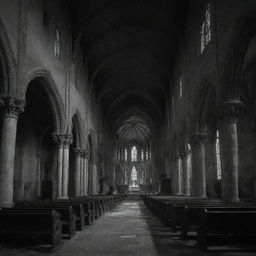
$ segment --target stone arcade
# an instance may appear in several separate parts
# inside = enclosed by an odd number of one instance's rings
[[[0,255],[46,255],[40,249],[41,242],[47,240],[56,255],[196,255],[204,254],[197,248],[221,250],[218,255],[250,255],[250,252],[223,252],[223,248],[234,249],[252,249],[251,238],[256,236],[256,167],[256,1],[251,0],[52,0],[0,0],[0,244]],[[33,242],[33,246],[17,240],[30,237]],[[214,247],[219,235],[223,242]],[[62,240],[66,234],[70,240]]]

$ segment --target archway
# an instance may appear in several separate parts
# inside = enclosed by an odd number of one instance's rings
[[[76,173],[76,154],[77,154],[81,153],[80,152],[76,150],[79,149],[82,147],[81,138],[81,130],[80,125],[81,127],[79,116],[78,118],[78,114],[75,114],[72,119],[72,129],[73,141],[71,145],[70,144],[69,163],[69,179],[68,196],[70,197],[74,197],[76,193],[75,189],[76,183],[75,177]]]
[[[16,152],[15,157],[14,184],[14,201],[29,200],[34,200],[39,197],[43,199],[49,199],[55,196],[56,190],[57,161],[55,153],[56,146],[55,145],[52,138],[52,133],[56,131],[57,125],[54,111],[54,107],[50,99],[53,95],[50,96],[46,88],[50,85],[41,77],[37,77],[31,81],[28,85],[25,97],[26,101],[26,107],[24,112],[20,117],[18,121],[17,132]]]

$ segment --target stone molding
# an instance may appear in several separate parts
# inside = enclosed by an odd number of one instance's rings
[[[241,113],[242,113],[243,105],[241,101],[237,100],[231,100],[233,101],[228,101],[223,103],[219,108],[219,117],[222,122],[227,123],[237,123],[238,118]]]
[[[73,141],[73,135],[71,134],[54,134],[52,135],[55,142],[57,143],[58,147],[60,147],[69,148],[70,145]]]
[[[4,113],[5,117],[13,118],[17,119],[20,113],[24,112],[25,102],[26,101],[17,98],[11,97],[5,97],[7,98],[3,98],[4,106]]]

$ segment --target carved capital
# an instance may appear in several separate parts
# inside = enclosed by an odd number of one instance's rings
[[[204,133],[195,133],[195,134],[191,136],[191,141],[192,145],[196,146],[200,146],[204,144],[207,138],[206,134]]]
[[[4,113],[5,117],[8,117],[17,119],[20,113],[22,113],[24,110],[25,105],[25,101],[23,100],[11,97],[5,97],[7,98],[3,98],[4,108]]]
[[[57,147],[61,147],[68,148],[73,141],[73,137],[72,134],[53,134],[53,138],[56,143],[59,146]]]
[[[191,148],[189,143],[186,143],[180,152],[180,156],[183,158],[187,157],[191,152]]]
[[[83,150],[84,149],[79,148],[75,148],[73,149],[77,157],[78,156],[82,156]]]
[[[239,115],[241,114],[243,109],[243,105],[241,101],[237,100],[232,100],[234,101],[228,101],[223,103],[219,108],[219,117],[222,122],[227,123],[236,123]]]
[[[90,157],[88,149],[85,149],[84,152],[84,156],[86,159],[90,159],[88,158]]]

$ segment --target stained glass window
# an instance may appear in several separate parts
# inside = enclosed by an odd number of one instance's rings
[[[141,153],[141,160],[144,161],[144,152],[142,148]]]
[[[54,52],[55,58],[56,56],[59,60],[60,56],[60,34],[58,29],[55,30],[55,35],[54,48]]]
[[[200,37],[201,35],[201,42],[200,46],[201,54],[202,54],[204,50],[207,45],[211,40],[212,35],[211,28],[211,6],[209,2],[205,11],[205,16],[203,22],[201,26]]]
[[[211,38],[211,13],[210,11],[211,7],[209,2],[206,9],[205,20],[206,18],[205,23],[206,23],[205,28],[205,41],[206,45],[210,42]]]
[[[183,79],[182,75],[179,79],[179,98],[182,98],[183,94]]]
[[[216,137],[216,157],[217,173],[217,179],[220,180],[221,180],[222,176],[221,167],[220,149],[219,134],[219,133],[217,130]]]
[[[138,152],[136,147],[134,145],[131,150],[131,161],[133,162],[137,161],[138,156]]]
[[[131,182],[133,186],[136,186],[137,184],[137,171],[134,165],[131,172]]]
[[[129,160],[128,159],[128,153],[126,147],[125,149],[125,161]]]

